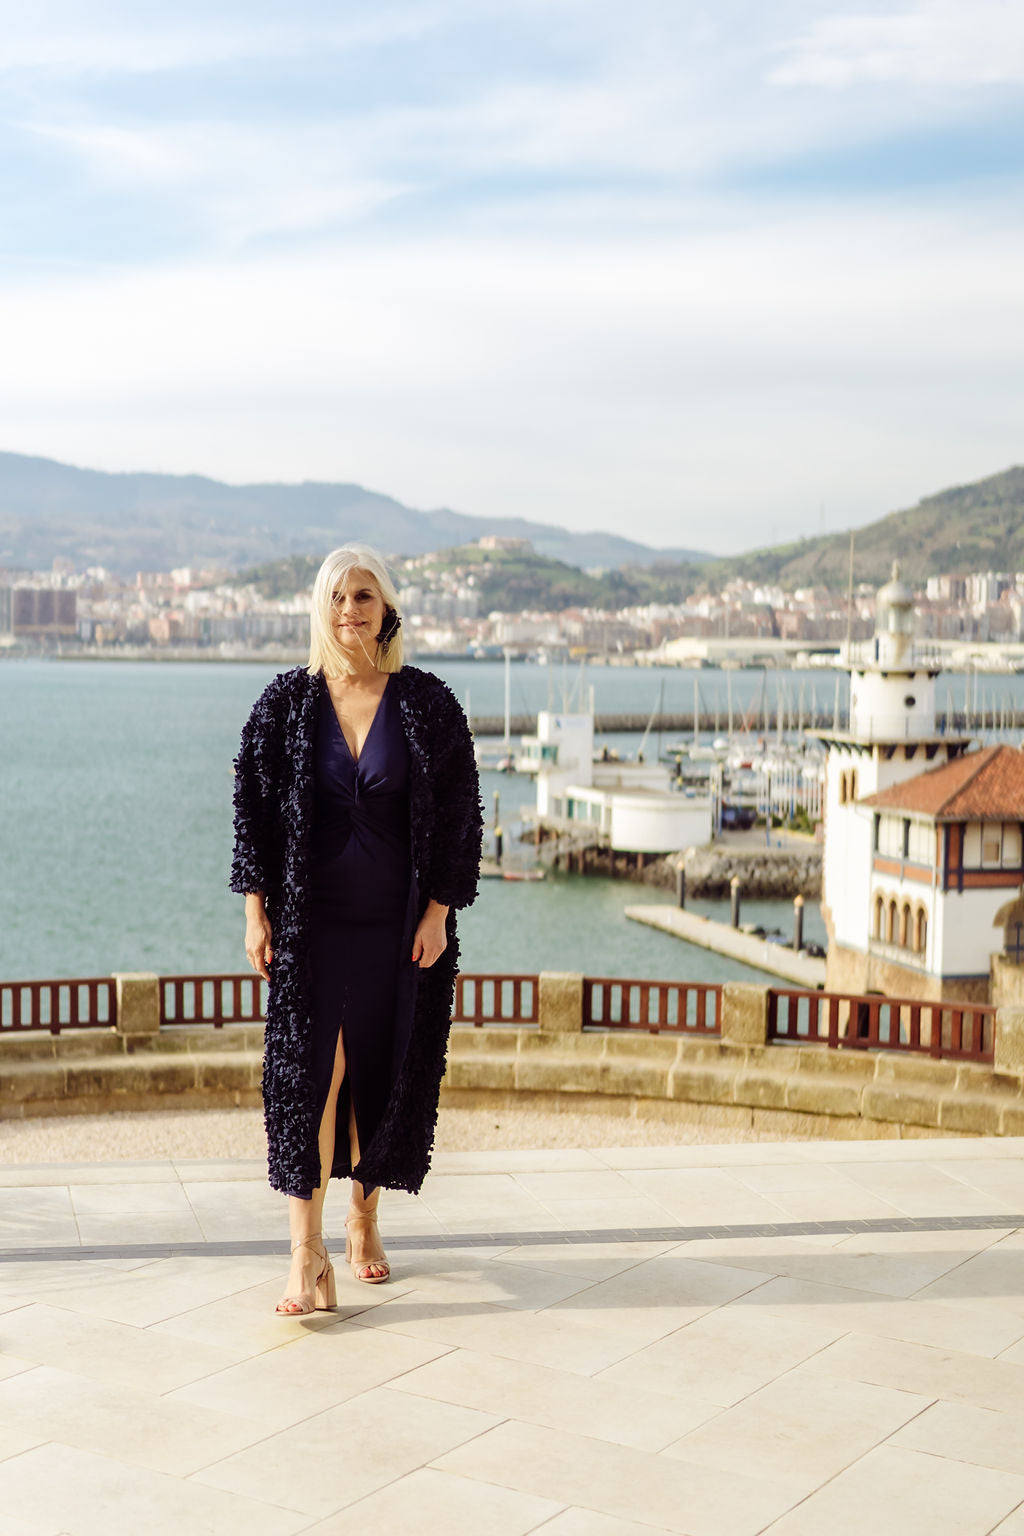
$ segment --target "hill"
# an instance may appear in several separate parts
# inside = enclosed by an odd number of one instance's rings
[[[661,551],[609,532],[579,533],[526,519],[474,517],[443,508],[424,513],[389,497],[348,483],[261,484],[234,486],[200,476],[175,476],[145,473],[110,474],[11,453],[0,453],[0,568],[48,569],[58,554],[80,566],[101,565],[125,577],[141,570],[167,570],[181,565],[237,569],[287,556],[323,552],[347,541],[363,541],[396,555],[413,555],[495,534],[529,539],[543,555],[581,568],[643,565],[664,558],[707,559],[700,551]]]
[[[855,531],[855,576],[858,581],[881,583],[888,579],[893,560],[899,558],[904,578],[922,584],[928,576],[981,570],[1024,571],[1024,467],[1014,467],[983,480],[930,495],[911,508],[893,513]],[[842,533],[754,551],[726,560],[716,560],[699,566],[700,583],[716,586],[733,576],[775,583],[790,591],[799,586],[821,585],[840,590],[847,584],[849,568],[849,533]]]
[[[678,602],[699,584],[701,566],[694,564],[635,566],[594,575],[573,565],[527,549],[481,549],[477,543],[440,550],[411,562],[393,561],[393,567],[398,584],[437,586],[447,575],[469,581],[479,595],[481,612],[559,611],[568,607],[614,609],[651,602]],[[289,597],[312,586],[320,557],[292,556],[242,571],[233,579],[237,585],[253,585],[267,598]]]

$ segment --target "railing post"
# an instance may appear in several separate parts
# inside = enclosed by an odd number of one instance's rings
[[[1005,1073],[1024,1077],[1024,1006],[1002,1006],[996,1012],[994,1035],[994,1070],[998,1073]]]
[[[583,1025],[583,975],[577,973],[541,972],[538,979],[538,1024],[541,1033],[581,1033]]]
[[[769,1008],[769,988],[743,983],[725,983],[722,988],[721,1035],[723,1042],[745,1045],[765,1045],[767,1041]]]
[[[160,984],[158,976],[153,973],[113,973],[116,986],[116,1032],[123,1036],[134,1036],[158,1034],[160,1029]]]

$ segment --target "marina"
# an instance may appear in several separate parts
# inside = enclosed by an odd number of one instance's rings
[[[0,809],[6,875],[0,887],[0,976],[90,975],[117,970],[232,972],[241,954],[239,908],[225,887],[230,843],[231,768],[241,727],[255,697],[280,667],[272,663],[80,661],[73,666],[34,657],[0,664],[0,765],[6,789]],[[616,880],[550,871],[543,882],[485,879],[477,903],[459,920],[463,966],[470,970],[581,969],[593,974],[643,975],[716,980],[750,975],[739,964],[623,918],[623,907],[638,900],[675,904],[672,891],[651,891]],[[765,690],[760,672],[587,667],[586,687],[593,687],[597,716],[649,719],[660,698],[664,717],[692,711],[694,676],[699,682],[702,718],[696,746],[706,751],[725,729],[731,695],[735,727],[753,719]],[[1024,678],[942,675],[937,681],[937,699],[972,708],[972,732],[983,741],[1002,738],[1001,726],[1024,707]],[[481,778],[491,860],[497,795],[507,865],[517,864],[536,791],[532,778],[484,768]],[[483,715],[504,719],[505,679],[502,662],[433,663],[462,701]],[[526,662],[512,668],[511,705],[535,726],[536,716],[580,670]],[[793,671],[780,678],[785,697],[798,704],[801,679],[806,708],[835,706],[835,675]],[[744,900],[744,917],[767,928],[790,928],[790,901],[755,903]],[[643,732],[604,732],[595,725],[594,749],[636,756]],[[692,731],[659,732],[656,717],[645,750],[653,761]],[[819,942],[824,934],[816,903],[808,902],[806,933]],[[728,923],[728,900],[687,905]],[[848,711],[848,678],[840,677],[840,720]],[[480,741],[488,753],[503,746],[501,735]]]

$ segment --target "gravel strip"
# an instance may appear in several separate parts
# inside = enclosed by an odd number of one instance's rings
[[[9,1164],[72,1161],[108,1161],[163,1158],[265,1158],[266,1150],[261,1109],[237,1110],[173,1110],[113,1113],[0,1121],[0,1159]],[[435,1148],[448,1151],[662,1145],[778,1140],[777,1136],[636,1119],[598,1112],[579,1114],[534,1111],[443,1108],[440,1114]]]

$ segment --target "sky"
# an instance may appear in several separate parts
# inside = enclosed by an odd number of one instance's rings
[[[1024,7],[1016,0],[777,0],[372,0],[292,0],[292,4],[50,0],[36,7],[0,0],[0,448],[100,469],[200,473],[231,481],[353,481],[416,506],[612,530],[649,544],[727,553],[862,525],[935,491],[1024,463]]]

